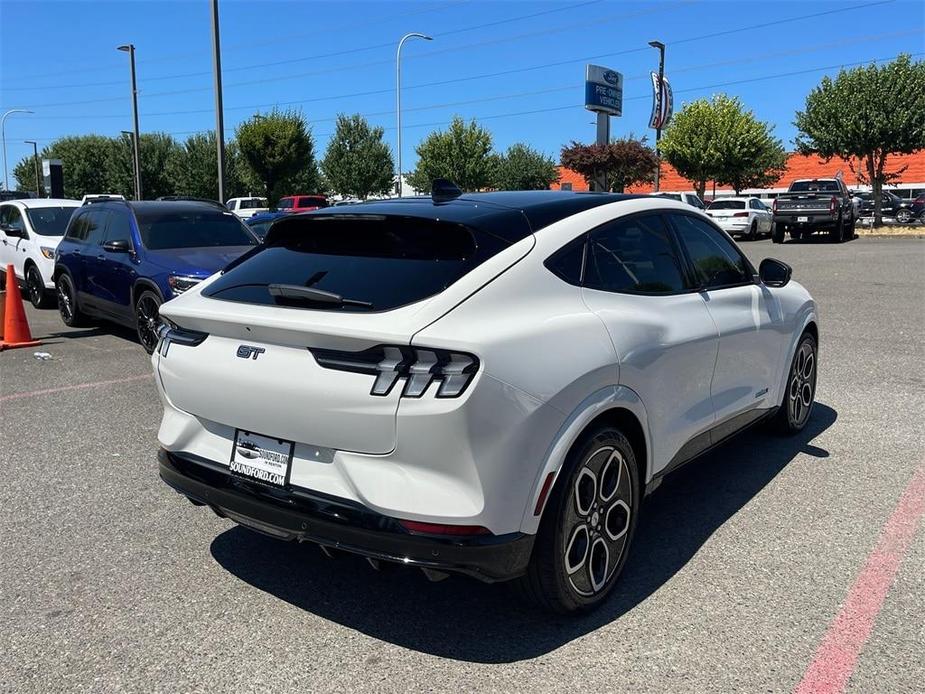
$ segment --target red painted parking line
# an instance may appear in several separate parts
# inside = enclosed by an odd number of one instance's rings
[[[78,384],[12,394],[0,396],[0,402],[4,402],[18,399],[22,399],[64,392],[133,382],[152,378],[153,374],[148,373],[124,378]]]
[[[870,634],[894,578],[914,536],[918,522],[925,512],[925,465],[919,467],[906,487],[893,513],[884,526],[876,546],[869,556],[862,570],[843,603],[841,609],[829,628],[804,676],[794,690],[795,694],[834,694],[843,691],[855,667],[859,655]]]

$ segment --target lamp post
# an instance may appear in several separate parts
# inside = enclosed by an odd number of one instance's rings
[[[117,47],[117,50],[129,53],[130,61],[134,128],[133,145],[133,162],[135,173],[135,200],[142,200],[142,188],[140,162],[139,147],[139,124],[137,100],[137,88],[135,62],[135,48],[133,44],[125,44]]]
[[[654,186],[654,191],[658,193],[660,185],[660,159],[659,144],[661,132],[662,97],[663,91],[664,69],[665,46],[664,43],[654,40],[649,42],[649,45],[659,51],[659,60],[658,83],[656,98],[656,115],[658,126],[656,129],[656,145],[657,165]]]
[[[137,191],[139,172],[135,165],[134,150],[134,143],[135,139],[133,131],[126,130],[122,130],[121,134],[129,137],[130,142],[132,146],[133,158],[133,188]]]
[[[36,198],[41,197],[41,192],[39,170],[37,148],[37,142],[32,140],[25,140],[24,144],[30,144],[33,146],[34,166],[36,189]]]
[[[31,114],[35,112],[25,109],[10,109],[4,113],[0,119],[0,140],[2,140],[3,161],[4,175],[4,189],[9,191],[8,179],[7,160],[7,156],[5,136],[5,121],[8,116],[15,113],[24,113]]]
[[[402,197],[403,188],[402,173],[401,116],[401,49],[406,40],[413,38],[419,38],[429,41],[434,40],[430,36],[416,32],[412,32],[403,36],[399,42],[396,55],[396,109],[397,143],[398,191],[398,198]]]
[[[225,155],[223,113],[222,80],[221,67],[219,20],[218,0],[211,0],[212,35],[213,43],[213,61],[216,119],[217,173],[218,201],[224,204]]]

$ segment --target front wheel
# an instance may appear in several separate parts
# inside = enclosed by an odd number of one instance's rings
[[[80,310],[77,302],[76,293],[72,279],[67,273],[62,273],[56,281],[56,291],[59,313],[65,325],[69,327],[79,327],[87,325],[88,321],[86,317]]]
[[[564,614],[590,610],[605,600],[622,571],[635,529],[640,503],[640,483],[633,449],[624,434],[616,428],[605,426],[597,429],[574,446],[560,474],[561,478],[545,510],[526,575],[518,579],[516,585],[528,600],[552,611]]]
[[[39,270],[36,266],[30,264],[26,269],[25,278],[25,283],[30,301],[35,308],[42,309],[50,307],[54,298],[46,291],[44,281]]]
[[[139,341],[149,355],[153,352],[158,342],[157,330],[159,322],[159,307],[162,303],[160,298],[154,291],[146,290],[141,293],[136,302],[135,307],[136,327]]]
[[[810,334],[805,332],[798,345],[788,375],[787,388],[779,411],[776,416],[776,424],[779,431],[786,434],[796,434],[805,427],[814,406],[818,364],[816,339]]]

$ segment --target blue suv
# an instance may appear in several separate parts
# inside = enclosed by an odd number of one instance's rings
[[[57,248],[54,277],[60,314],[67,326],[85,325],[89,319],[104,319],[135,328],[142,346],[151,354],[157,342],[158,313],[160,305],[218,271],[260,242],[232,212],[217,204],[189,201],[146,201],[132,202],[107,200],[86,204],[72,215],[63,239]]]

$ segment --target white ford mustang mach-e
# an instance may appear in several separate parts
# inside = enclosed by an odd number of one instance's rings
[[[802,430],[812,410],[816,383],[818,330],[815,302],[782,262],[765,260],[757,273],[735,243],[705,215],[687,205],[659,198],[541,191],[458,195],[459,191],[324,210],[277,220],[263,245],[161,308],[165,323],[153,361],[165,412],[159,433],[160,477],[183,496],[243,525],[276,537],[318,543],[327,552],[338,549],[422,568],[433,579],[455,571],[487,581],[517,580],[526,596],[560,613],[590,608],[603,601],[623,568],[644,497],[669,472],[757,421],[771,418],[786,432]]]

